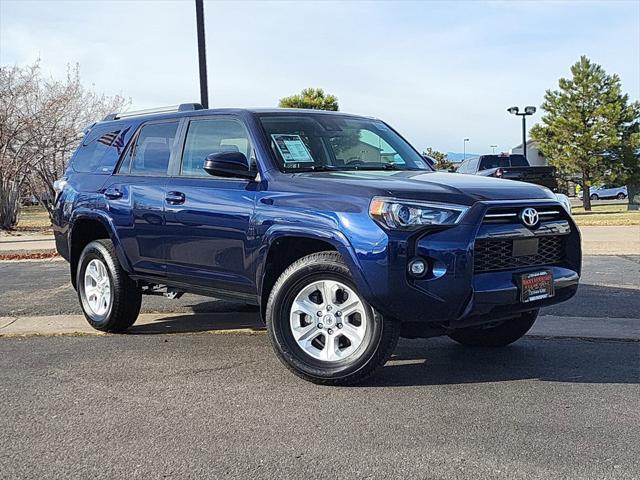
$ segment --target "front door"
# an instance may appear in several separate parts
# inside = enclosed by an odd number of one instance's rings
[[[253,247],[252,219],[255,207],[255,183],[245,179],[214,177],[203,171],[204,160],[209,154],[224,151],[241,151],[251,160],[253,149],[246,129],[240,120],[228,115],[191,119],[186,127],[185,141],[180,164],[168,182],[166,189],[165,212],[166,230],[168,234],[166,256],[167,274],[171,283],[194,285],[206,288],[253,295],[256,290],[250,253]]]

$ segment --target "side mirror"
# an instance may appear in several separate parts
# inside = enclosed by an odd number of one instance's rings
[[[214,176],[229,177],[234,177],[250,179],[254,178],[257,172],[250,170],[248,161],[246,157],[243,153],[234,151],[229,151],[225,152],[213,153],[207,156],[203,168],[207,173]]]

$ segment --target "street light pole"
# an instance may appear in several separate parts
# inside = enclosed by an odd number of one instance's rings
[[[523,113],[519,113],[519,109],[516,105],[507,109],[508,112],[517,116],[522,116],[522,140],[523,152],[525,160],[527,160],[526,130],[526,116],[533,115],[536,111],[536,107],[532,106],[526,106]]]
[[[467,160],[466,159],[466,142],[470,141],[469,140],[469,138],[465,138],[463,141],[463,161]]]
[[[492,153],[495,154],[495,148],[499,147],[497,146],[499,145],[490,145],[490,148],[492,148]]]
[[[523,152],[525,161],[527,161],[527,155],[526,134],[526,115],[522,115],[522,136]]]
[[[206,55],[204,21],[203,0],[195,0],[196,12],[197,36],[198,50],[199,68],[200,90],[201,104],[205,109],[209,109],[207,78]]]

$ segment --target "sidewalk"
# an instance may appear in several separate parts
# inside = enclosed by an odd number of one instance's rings
[[[245,334],[260,333],[264,330],[264,326],[255,312],[234,312],[232,316],[227,313],[198,314],[186,313],[146,313],[140,314],[134,326],[129,329],[128,334],[196,333],[210,333],[223,334],[228,333]],[[0,317],[0,337],[7,336],[38,335],[105,335],[90,326],[83,315],[53,315],[46,316]]]
[[[582,237],[582,241],[583,255],[640,255],[640,226],[585,226],[579,227]]]
[[[20,253],[35,253],[55,250],[55,242],[52,234],[42,233],[23,232],[11,233],[2,232],[0,235],[0,255],[4,255]]]
[[[128,334],[202,333],[215,334],[255,334],[264,333],[265,329],[257,314],[237,312],[232,316],[225,314],[191,314],[179,313],[141,314],[133,327],[129,329]],[[539,337],[601,339],[610,339],[632,341],[640,341],[640,319],[618,318],[569,317],[549,315],[541,315],[528,335]],[[55,315],[51,316],[17,317],[0,317],[0,336],[63,335],[105,335],[90,326],[82,315]]]

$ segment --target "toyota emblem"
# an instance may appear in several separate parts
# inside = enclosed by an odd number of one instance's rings
[[[535,227],[538,223],[539,219],[539,215],[537,211],[533,208],[524,208],[520,214],[520,218],[523,224],[528,227],[531,228]]]

